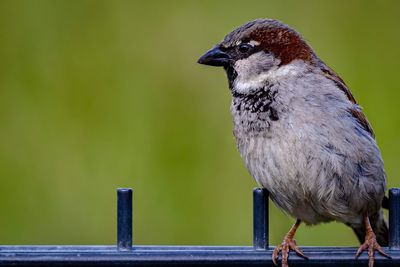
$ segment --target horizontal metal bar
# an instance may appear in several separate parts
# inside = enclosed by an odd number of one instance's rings
[[[261,266],[265,267],[274,266],[271,260],[272,249],[260,251],[248,246],[241,247],[223,246],[133,246],[132,251],[121,252],[114,246],[0,246],[0,266],[79,266],[134,266],[200,266]],[[306,261],[290,251],[289,263],[290,267],[303,266],[349,266],[367,266],[367,254],[365,253],[356,261],[354,257],[357,248],[349,247],[302,247],[303,251],[310,259]],[[388,259],[376,254],[376,266],[400,266],[400,250],[391,250],[384,248],[393,258]]]

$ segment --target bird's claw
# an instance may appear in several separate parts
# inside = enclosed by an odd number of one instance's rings
[[[373,267],[375,258],[374,255],[374,251],[377,251],[382,255],[390,259],[391,259],[391,256],[386,253],[378,243],[376,239],[376,237],[374,233],[368,233],[366,237],[365,241],[359,248],[356,253],[355,258],[356,259],[361,255],[363,251],[368,250],[368,265],[369,267]]]
[[[285,238],[282,243],[282,244],[276,247],[275,248],[273,252],[272,257],[273,262],[277,267],[278,265],[279,252],[281,252],[282,256],[282,267],[288,267],[288,261],[289,251],[292,250],[296,252],[296,254],[303,258],[308,260],[308,258],[300,249],[297,245],[295,240],[291,238]]]

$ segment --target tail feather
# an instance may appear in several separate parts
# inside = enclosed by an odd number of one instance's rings
[[[382,246],[388,246],[389,242],[389,231],[387,223],[383,218],[381,225],[377,231],[375,232],[376,234],[378,243]]]
[[[389,198],[386,196],[384,196],[382,203],[382,207],[385,209],[389,210]]]

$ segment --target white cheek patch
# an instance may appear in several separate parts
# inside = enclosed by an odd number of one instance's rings
[[[261,74],[259,75],[254,77],[253,79],[244,81],[244,80],[236,78],[234,84],[233,88],[234,88],[236,92],[241,93],[246,93],[254,89],[257,89],[265,86],[266,82],[267,78],[268,80],[268,75],[266,74]]]
[[[258,64],[259,59],[262,55],[260,54],[264,52],[258,52],[246,58],[238,60],[235,62],[234,67],[237,73],[239,78],[243,80],[245,79],[248,80],[254,76],[253,74],[259,63]]]
[[[295,76],[300,72],[298,64],[294,61],[291,63],[280,67],[274,66],[267,71],[256,74],[254,74],[254,60],[253,56],[258,57],[257,53],[245,59],[239,60],[235,63],[234,67],[238,75],[235,80],[233,85],[235,91],[239,93],[246,93],[252,90],[258,89],[264,87],[268,83],[274,83],[286,77]]]
[[[300,71],[299,67],[294,60],[293,63],[288,64],[278,68],[269,72],[269,79],[273,80],[277,80],[277,79],[289,76],[296,76],[299,72]]]

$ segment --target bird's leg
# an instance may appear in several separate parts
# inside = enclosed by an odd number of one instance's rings
[[[296,222],[285,236],[281,245],[275,247],[272,257],[273,262],[277,267],[277,261],[279,257],[279,253],[281,250],[282,258],[282,267],[288,267],[288,258],[290,249],[294,251],[300,256],[306,259],[308,259],[298,247],[295,240],[293,238],[295,234],[297,229],[300,225],[302,220],[298,219],[297,218]]]
[[[379,252],[382,255],[388,258],[392,258],[387,254],[385,253],[381,247],[377,242],[375,233],[374,233],[369,220],[368,214],[364,214],[364,223],[366,231],[365,240],[365,241],[359,248],[355,256],[356,259],[361,255],[363,251],[368,249],[368,257],[369,267],[373,267],[374,265],[374,252],[375,250]]]

